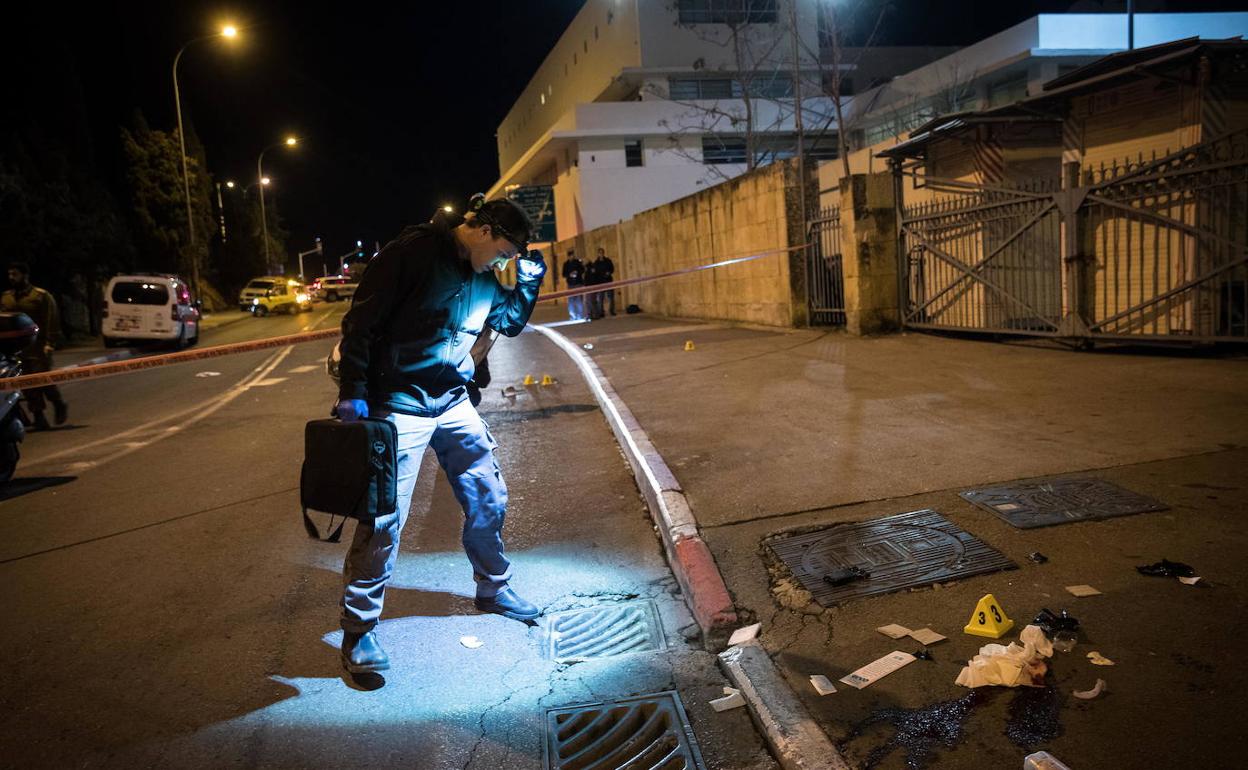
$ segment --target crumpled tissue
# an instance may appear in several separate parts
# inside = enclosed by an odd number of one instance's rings
[[[995,685],[1011,687],[1022,686],[1041,687],[1048,667],[1044,659],[1053,656],[1053,646],[1040,627],[1028,624],[1022,631],[1018,642],[1013,642],[1008,645],[993,643],[982,646],[980,651],[961,671],[955,683],[970,688],[988,685]]]

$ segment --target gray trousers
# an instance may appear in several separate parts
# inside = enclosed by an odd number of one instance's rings
[[[425,448],[431,445],[465,514],[462,543],[473,569],[477,597],[491,597],[505,588],[512,572],[501,539],[508,495],[494,453],[497,445],[476,410],[466,399],[435,419],[394,413],[385,417],[397,426],[397,502],[396,513],[357,523],[352,543],[345,560],[341,626],[348,632],[367,632],[376,625],[382,612],[385,590],[398,556],[401,531],[407,519],[412,494]]]

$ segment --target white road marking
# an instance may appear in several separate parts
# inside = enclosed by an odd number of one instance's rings
[[[270,378],[252,382],[249,387],[264,387],[278,384],[287,380],[289,378],[283,377],[278,377],[276,378]]]
[[[299,374],[319,370],[321,367],[317,365],[302,365],[288,370],[288,373],[293,374]]]
[[[195,376],[198,378],[204,378],[220,376],[222,374],[216,371],[204,371],[196,374]]]

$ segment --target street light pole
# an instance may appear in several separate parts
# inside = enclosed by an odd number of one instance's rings
[[[270,149],[284,145],[290,147],[297,145],[297,139],[292,136],[286,138],[283,142],[275,143],[262,149],[257,160],[257,181],[259,185],[262,223],[262,232],[266,270],[268,269],[270,254],[269,236],[268,236],[264,189],[264,177],[262,164],[265,153]]]
[[[196,43],[221,37],[234,38],[238,32],[234,26],[226,26],[217,34],[194,38],[183,45],[178,51],[173,62],[172,70],[181,164],[188,232],[188,247],[190,251],[191,269],[192,273],[191,280],[193,290],[198,298],[200,289],[199,272],[199,258],[196,242],[191,199],[189,189],[189,177],[178,78],[178,65],[186,49]]]

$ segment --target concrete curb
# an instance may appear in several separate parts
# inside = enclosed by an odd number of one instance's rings
[[[847,770],[851,768],[802,705],[757,640],[750,640],[722,652],[718,657],[720,665],[745,699],[751,714],[781,766],[786,770]]]
[[[614,390],[604,373],[576,344],[555,330],[536,325],[531,327],[555,343],[577,364],[604,413],[632,469],[655,523],[672,569],[685,595],[687,603],[702,632],[705,646],[711,650],[721,649],[739,620],[727,588],[710,551],[701,536],[687,500],[678,482],[627,406]]]

